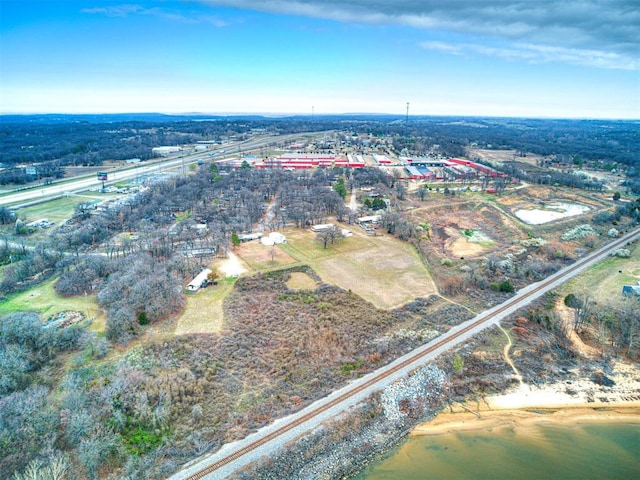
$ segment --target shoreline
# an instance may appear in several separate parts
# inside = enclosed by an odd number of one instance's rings
[[[607,376],[615,383],[611,386],[600,385],[587,378],[581,378],[539,386],[523,384],[502,394],[488,396],[478,401],[468,402],[464,405],[457,403],[452,404],[429,421],[418,425],[411,431],[410,436],[439,435],[463,431],[488,430],[503,428],[530,428],[540,424],[564,426],[599,423],[628,423],[640,425],[640,369],[637,365],[619,362],[615,364],[614,373]]]
[[[601,423],[640,425],[640,405],[631,406],[625,405],[602,407],[595,407],[590,405],[549,408],[542,407],[536,408],[501,410],[480,410],[480,419],[472,413],[464,411],[452,412],[442,412],[429,422],[419,425],[412,430],[409,436],[431,436],[462,432],[470,432],[479,430],[492,431],[504,428],[529,428],[542,425],[572,426]]]

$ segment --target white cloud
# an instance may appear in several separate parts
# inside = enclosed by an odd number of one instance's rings
[[[123,4],[123,5],[103,7],[85,8],[81,10],[82,13],[103,15],[111,17],[125,17],[131,15],[144,15],[153,16],[167,20],[188,24],[208,24],[217,27],[227,27],[229,23],[217,17],[210,15],[203,15],[199,13],[170,10],[159,7],[147,8],[140,5]]]
[[[132,14],[140,13],[145,11],[144,7],[139,5],[123,4],[123,5],[103,7],[85,8],[80,11],[88,14],[99,14],[108,16],[113,17],[123,17]]]
[[[420,44],[421,47],[428,50],[436,51],[446,53],[453,55],[460,55],[464,48],[460,45],[456,45],[444,42],[436,41],[425,41]]]
[[[221,5],[267,12],[321,18],[350,23],[391,24],[404,25],[422,29],[443,31],[534,45],[547,45],[556,52],[538,52],[536,56],[540,61],[554,57],[556,61],[606,68],[637,69],[640,50],[640,4],[635,0],[508,0],[256,0],[198,0],[202,3],[217,6]],[[525,46],[514,47],[516,52],[505,51],[504,56],[527,57]],[[433,49],[439,48],[435,43]]]
[[[500,58],[509,61],[523,60],[532,63],[547,63],[556,62],[568,64],[609,69],[640,70],[640,59],[627,58],[619,54],[592,50],[559,47],[546,45],[516,43],[508,47],[498,47],[466,43],[451,43],[426,41],[419,44],[423,49],[454,55],[463,55],[470,56],[481,55]]]

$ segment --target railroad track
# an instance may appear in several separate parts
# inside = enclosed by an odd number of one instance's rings
[[[224,466],[291,430],[375,385],[402,370],[412,367],[411,371],[419,367],[421,360],[439,350],[451,348],[464,336],[475,329],[483,329],[497,322],[511,310],[520,308],[533,298],[537,297],[554,288],[585,268],[607,256],[613,251],[621,247],[640,236],[640,229],[636,229],[605,246],[590,255],[579,260],[544,280],[528,287],[520,293],[502,304],[483,313],[466,323],[460,328],[455,328],[423,347],[418,348],[401,359],[383,367],[366,381],[353,386],[340,395],[281,426],[247,445],[208,465],[195,472],[181,478],[188,480],[196,480],[203,479],[212,474]]]

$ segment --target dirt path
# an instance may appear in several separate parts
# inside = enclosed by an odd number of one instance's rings
[[[505,360],[510,366],[514,372],[516,378],[519,382],[520,386],[524,385],[523,379],[520,373],[515,366],[509,355],[509,351],[512,345],[513,345],[512,340],[507,330],[505,330],[502,326],[498,324],[498,328],[504,333],[507,338],[508,342],[504,347],[503,351],[503,355]]]
[[[236,254],[229,250],[227,253],[228,259],[224,262],[222,264],[219,269],[221,273],[225,276],[237,276],[243,273],[248,271],[245,265]]]
[[[347,206],[350,210],[355,212],[358,208],[356,196],[356,190],[352,189],[349,203]]]
[[[567,338],[575,349],[583,356],[590,359],[596,359],[601,358],[602,354],[598,349],[584,343],[580,337],[573,328],[574,318],[573,310],[565,305],[563,299],[559,299],[556,303],[555,308],[559,314],[563,325],[563,331],[566,331]]]

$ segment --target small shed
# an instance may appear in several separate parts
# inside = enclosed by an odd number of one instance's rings
[[[261,233],[252,233],[250,234],[245,234],[239,235],[239,240],[242,242],[246,242],[259,239],[264,235]]]
[[[622,288],[622,294],[625,296],[640,296],[640,280],[637,285],[624,285]]]
[[[263,245],[268,246],[272,246],[276,243],[275,242],[271,236],[264,236],[260,238],[260,241]]]
[[[208,283],[208,278],[210,273],[212,273],[212,270],[208,268],[205,268],[188,284],[187,289],[188,291],[193,292],[197,291],[201,288],[205,287]]]
[[[270,232],[269,237],[273,240],[274,244],[285,244],[288,242],[287,241],[286,237],[282,234],[278,232]]]

